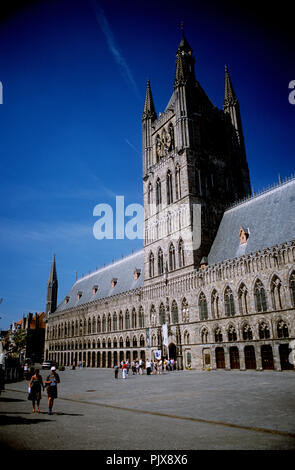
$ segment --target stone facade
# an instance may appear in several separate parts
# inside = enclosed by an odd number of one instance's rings
[[[123,360],[153,359],[155,350],[162,350],[162,355],[176,358],[178,368],[275,369],[293,369],[290,342],[295,339],[295,242],[291,219],[283,229],[278,228],[268,245],[264,244],[263,229],[249,229],[249,206],[253,214],[261,201],[258,196],[250,198],[250,181],[242,130],[239,106],[227,69],[225,73],[225,91],[224,110],[219,110],[213,106],[195,77],[192,51],[183,34],[177,53],[174,91],[165,111],[157,117],[148,81],[142,121],[143,147],[143,180],[145,231],[144,248],[137,256],[132,256],[98,271],[76,283],[69,294],[55,311],[48,307],[54,304],[57,292],[57,280],[54,261],[47,298],[48,319],[46,333],[45,357],[64,365],[83,362],[90,367],[112,367]],[[277,189],[275,195],[280,204],[279,212],[295,197],[295,181],[290,181],[287,188]],[[234,243],[222,232],[224,224],[228,226],[226,216],[234,220]],[[237,243],[236,254],[229,259],[217,259],[230,244]],[[263,199],[265,205],[274,204],[274,196],[270,190]],[[168,327],[168,344],[163,344],[163,324]],[[233,216],[226,207],[234,202],[238,206]],[[245,202],[237,203],[240,198],[248,198]]]

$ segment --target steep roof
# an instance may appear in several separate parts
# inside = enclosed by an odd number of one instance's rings
[[[263,193],[247,200],[225,211],[216,236],[208,256],[208,263],[213,264],[268,248],[295,239],[295,178]],[[245,244],[240,245],[239,232],[241,227],[249,232],[249,238]]]
[[[67,303],[63,300],[57,307],[56,313],[62,312],[71,308],[81,306],[89,302],[126,292],[143,286],[144,276],[144,252],[141,250],[125,258],[98,270],[76,281],[66,297],[68,299]],[[141,272],[137,280],[133,277],[135,269]],[[112,280],[116,280],[114,287],[112,287]],[[97,287],[97,291],[95,294],[92,288]],[[79,300],[79,293],[81,296]]]

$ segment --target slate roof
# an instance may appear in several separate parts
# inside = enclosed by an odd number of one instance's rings
[[[70,298],[66,304],[64,299],[59,305],[54,313],[59,313],[69,309],[69,308],[81,306],[86,303],[132,290],[143,286],[144,276],[144,252],[141,250],[124,258],[98,270],[76,281],[72,288],[66,297]],[[135,281],[134,276],[134,270],[139,268],[140,272],[139,278]],[[116,285],[112,288],[112,279],[117,279]],[[97,292],[93,295],[93,287],[98,286]],[[83,294],[79,300],[78,296],[79,291]]]
[[[252,198],[225,211],[216,236],[208,256],[208,265],[213,264],[268,248],[295,239],[295,179],[294,179]],[[244,245],[240,245],[239,232],[241,227],[249,231],[249,237],[247,241]]]

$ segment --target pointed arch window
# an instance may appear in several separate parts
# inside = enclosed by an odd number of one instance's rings
[[[239,288],[238,294],[239,308],[240,315],[244,315],[248,314],[248,292],[246,287],[245,284],[241,284]]]
[[[289,337],[289,333],[287,324],[282,320],[280,320],[277,325],[277,337],[280,338],[287,338]]]
[[[114,312],[113,319],[113,330],[116,331],[117,329],[117,316],[116,312]]]
[[[108,332],[110,332],[112,328],[112,323],[111,314],[109,314],[108,317]]]
[[[204,328],[201,333],[201,340],[202,344],[206,344],[208,341],[208,330],[205,328]]]
[[[129,348],[130,346],[130,339],[127,335],[126,342],[126,347]]]
[[[144,327],[144,313],[143,308],[144,307],[140,306],[139,311],[139,326],[140,328]]]
[[[181,197],[181,188],[180,171],[180,167],[181,166],[177,165],[175,171],[175,187],[176,199],[182,198]]]
[[[217,327],[215,330],[214,334],[215,338],[215,342],[222,342],[223,340],[222,332],[221,331],[220,327]]]
[[[137,347],[137,339],[135,335],[133,338],[132,345],[133,347]]]
[[[185,266],[184,249],[184,244],[182,239],[180,239],[178,245],[178,256],[179,266],[180,268]]]
[[[159,178],[158,178],[156,182],[156,203],[157,207],[161,205],[162,203],[161,185],[161,182]]]
[[[162,275],[164,272],[164,263],[163,252],[161,248],[159,248],[158,253],[158,275]]]
[[[175,249],[173,243],[171,243],[169,249],[169,267],[170,271],[171,271],[175,270],[176,266],[175,265]]]
[[[145,345],[145,339],[143,335],[141,335],[140,338],[140,347],[144,347]]]
[[[119,316],[119,330],[123,330],[123,315],[122,311],[120,311]]]
[[[169,125],[168,131],[169,135],[169,139],[170,143],[169,150],[173,150],[175,147],[174,130],[173,125],[171,122]]]
[[[290,293],[291,299],[291,304],[294,308],[295,306],[295,271],[293,272],[292,272],[290,277],[289,284]]]
[[[276,310],[282,309],[282,301],[281,292],[282,288],[281,281],[277,276],[274,276],[271,282],[271,295],[272,299],[273,309]]]
[[[169,235],[172,231],[172,219],[171,214],[169,211],[167,214],[167,234]]]
[[[101,320],[100,316],[98,316],[97,321],[97,333],[100,333],[101,331]]]
[[[149,277],[154,277],[154,256],[152,252],[151,252],[149,256]]]
[[[243,326],[242,332],[243,340],[251,340],[253,339],[253,335],[251,327],[247,324]]]
[[[166,178],[167,196],[167,205],[172,204],[173,202],[173,187],[172,174],[170,170],[168,170]]]
[[[129,310],[126,310],[125,317],[125,329],[130,329],[130,317]]]
[[[135,308],[132,311],[132,328],[137,328],[137,316]]]
[[[123,348],[124,344],[122,336],[121,338],[120,336],[119,343],[120,348]]]
[[[199,310],[200,320],[207,320],[208,318],[208,313],[207,302],[206,297],[202,291],[199,297]]]
[[[269,327],[266,322],[261,322],[259,325],[259,338],[262,339],[269,339],[270,337],[270,332]]]
[[[234,299],[233,294],[230,288],[231,287],[227,287],[224,294],[225,316],[234,316],[235,314],[235,310]]]
[[[165,324],[166,320],[166,316],[165,307],[163,303],[161,303],[159,310],[159,320],[161,325]]]
[[[149,207],[150,207],[153,201],[152,200],[152,194],[153,190],[151,182],[150,182],[148,186],[148,203]]]
[[[267,308],[266,295],[264,287],[261,281],[257,280],[255,284],[254,290],[255,304],[257,313],[258,312],[263,312],[267,311]]]
[[[178,308],[177,304],[175,300],[173,300],[171,309],[172,323],[176,324],[177,323],[179,322],[178,309]]]
[[[102,332],[106,332],[106,317],[107,316],[103,315],[102,326]]]
[[[211,295],[211,307],[212,317],[213,319],[218,318],[219,318],[219,298],[218,294],[216,290],[213,290],[212,294]]]
[[[228,341],[237,341],[237,335],[235,327],[232,325],[231,324],[228,330]]]

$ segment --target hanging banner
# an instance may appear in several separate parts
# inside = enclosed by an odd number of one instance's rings
[[[168,329],[167,324],[163,324],[162,327],[162,332],[163,344],[168,347]]]
[[[156,360],[160,360],[161,358],[161,350],[155,350],[154,352],[154,356]]]

